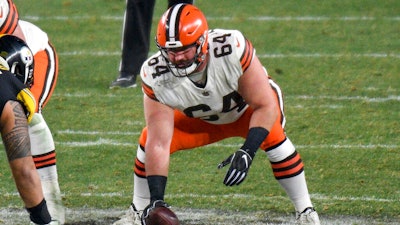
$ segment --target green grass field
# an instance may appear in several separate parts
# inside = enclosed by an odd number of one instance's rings
[[[283,89],[286,101],[287,133],[302,156],[312,200],[322,220],[338,216],[364,218],[364,222],[352,224],[400,224],[400,2],[395,0],[381,1],[366,0],[330,1],[240,1],[236,0],[226,1],[195,0],[195,4],[206,14],[211,28],[239,29],[252,41],[261,60],[273,78]],[[103,210],[126,210],[132,198],[132,169],[138,137],[143,126],[142,95],[140,88],[125,90],[111,90],[107,87],[117,75],[120,53],[122,18],[125,7],[125,0],[92,0],[88,1],[66,0],[43,0],[29,1],[15,0],[22,19],[35,23],[48,33],[60,56],[60,73],[57,88],[43,114],[53,133],[56,143],[60,186],[64,195],[64,205],[73,211],[83,208]],[[220,210],[234,213],[269,212],[275,215],[292,215],[294,210],[286,195],[274,179],[266,156],[260,150],[246,181],[238,187],[228,188],[222,183],[226,171],[218,171],[216,165],[243,143],[241,139],[228,139],[220,143],[185,152],[179,152],[172,157],[166,200],[179,209]],[[0,147],[0,209],[23,208],[22,203],[17,194],[6,160],[4,147]],[[167,1],[157,1],[153,22],[153,35],[159,18],[165,9]],[[157,51],[154,42],[151,47],[151,53]],[[0,217],[0,224],[10,224]]]

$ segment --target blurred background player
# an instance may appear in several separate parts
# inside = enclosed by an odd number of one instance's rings
[[[136,80],[143,62],[147,59],[149,51],[149,47],[151,31],[152,20],[155,4],[155,0],[126,0],[126,10],[124,16],[122,39],[121,45],[122,53],[119,68],[119,76],[111,83],[110,88],[129,88],[136,87]],[[193,4],[193,0],[168,0],[168,8],[178,3],[188,3]]]
[[[43,194],[39,176],[34,164],[31,152],[31,146],[28,129],[28,124],[32,119],[36,105],[35,100],[32,94],[23,82],[29,83],[32,79],[33,55],[27,46],[20,40],[20,51],[14,52],[15,56],[21,59],[14,67],[14,70],[17,66],[20,73],[16,76],[8,71],[10,69],[8,64],[4,58],[0,57],[0,131],[11,171],[18,191],[33,224],[49,224],[51,220]]]
[[[262,149],[262,153],[268,157],[275,178],[288,195],[296,212],[296,223],[303,225],[308,224],[319,225],[320,221],[311,201],[307,186],[302,159],[285,132],[285,121],[283,98],[281,89],[270,77],[258,58],[250,41],[238,30],[215,29],[209,30],[206,18],[198,8],[189,4],[177,4],[166,11],[159,22],[156,36],[156,40],[159,51],[148,59],[141,68],[142,89],[144,93],[143,103],[146,126],[141,133],[134,166],[134,183],[132,203],[130,209],[123,219],[130,217],[131,224],[138,224],[138,217],[143,221],[154,207],[166,205],[164,198],[168,175],[170,154],[183,150],[191,149],[217,142],[226,138],[241,137],[245,139],[243,145],[221,163],[218,168],[230,165],[222,182],[227,186],[237,186],[245,180],[258,149]]]
[[[36,100],[36,106],[35,113],[29,126],[29,132],[31,140],[31,150],[36,167],[40,176],[42,187],[48,206],[51,215],[56,221],[51,224],[64,224],[65,218],[65,212],[62,204],[57,171],[55,146],[51,132],[43,117],[42,112],[43,108],[49,100],[55,88],[58,74],[58,58],[54,48],[50,43],[47,34],[34,24],[19,19],[18,11],[14,3],[10,0],[0,0],[0,7],[3,15],[0,19],[0,34],[11,34],[25,41],[33,53],[35,62],[33,70],[34,77],[34,81],[29,88]],[[7,52],[12,46],[3,44],[0,48],[0,52]],[[13,64],[9,62],[11,70]]]

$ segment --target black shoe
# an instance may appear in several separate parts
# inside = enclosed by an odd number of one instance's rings
[[[137,87],[136,81],[136,77],[134,76],[131,76],[127,77],[119,77],[114,81],[111,84],[109,88],[111,89],[120,88],[133,88]]]

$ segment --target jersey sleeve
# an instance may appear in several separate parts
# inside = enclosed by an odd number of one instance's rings
[[[154,100],[158,101],[153,90],[151,86],[148,85],[144,82],[142,82],[142,89],[143,93],[147,95],[150,98]]]
[[[142,92],[150,98],[154,100],[158,101],[154,91],[152,87],[153,84],[151,76],[152,76],[151,67],[147,66],[145,66],[149,63],[149,59],[147,60],[146,60],[141,68],[140,74],[142,82]]]
[[[7,71],[0,71],[0,112],[1,114],[6,103],[11,100],[18,101],[22,103],[25,110],[28,116],[33,115],[35,108],[36,104],[35,100],[33,96],[27,87],[21,82],[12,74]]]
[[[235,52],[237,56],[240,60],[241,68],[242,66],[242,71],[245,72],[250,65],[253,59],[255,52],[255,50],[252,44],[240,31],[234,30],[233,32],[232,30],[233,41],[234,43],[232,44]]]
[[[49,39],[47,33],[46,33],[40,28],[34,24],[31,23],[26,21],[20,20],[19,21],[19,25],[25,37],[25,41],[31,50],[34,55],[40,51],[45,49],[48,45],[49,43]]]

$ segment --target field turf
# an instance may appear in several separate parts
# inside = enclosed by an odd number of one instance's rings
[[[400,16],[400,2],[395,0],[283,1],[226,1],[196,0],[195,4],[207,15],[210,28],[239,29],[253,42],[259,57],[271,75],[283,90],[286,102],[287,134],[300,152],[305,165],[306,176],[311,196],[323,224],[400,224]],[[125,0],[43,0],[29,1],[15,0],[22,20],[33,22],[47,32],[60,57],[60,69],[57,87],[43,114],[53,133],[56,144],[59,180],[67,213],[67,224],[108,224],[124,213],[132,199],[132,168],[139,134],[144,125],[141,88],[110,90],[109,85],[116,77],[119,64],[122,23]],[[226,171],[217,171],[217,164],[242,145],[242,139],[231,138],[212,145],[172,155],[166,200],[175,207],[186,224],[283,224],[294,219],[293,206],[274,178],[267,157],[259,151],[246,181],[238,187],[227,188],[222,182]],[[27,224],[28,219],[14,185],[6,159],[4,147],[0,147],[0,224]],[[159,18],[165,9],[167,1],[157,1],[153,21],[152,37]],[[157,50],[152,41],[151,54]]]

